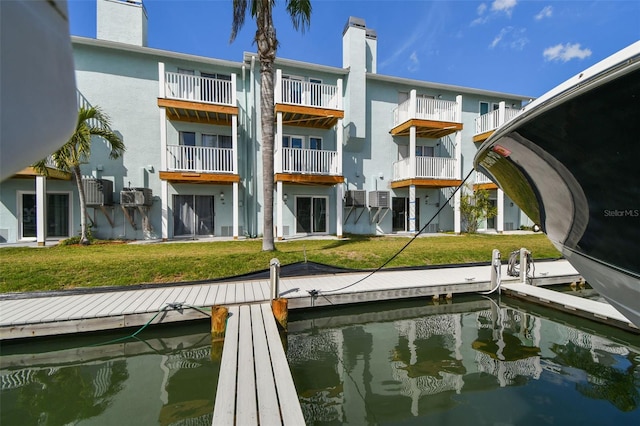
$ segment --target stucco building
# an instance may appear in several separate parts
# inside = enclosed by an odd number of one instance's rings
[[[500,124],[517,113],[528,97],[377,74],[377,33],[361,19],[349,17],[343,31],[343,67],[334,67],[279,58],[275,66],[275,154],[274,233],[278,239],[309,235],[417,233],[441,207],[444,207],[424,232],[460,231],[459,193],[447,202],[452,191],[472,169],[472,159],[479,145]],[[237,62],[156,49],[147,47],[147,14],[141,1],[97,0],[97,38],[72,37],[79,105],[98,105],[111,117],[112,128],[120,134],[127,149],[122,159],[110,160],[103,141],[94,141],[90,162],[81,166],[89,201],[89,215],[93,234],[100,238],[153,239],[195,238],[199,236],[254,237],[262,236],[263,211],[260,76],[257,55],[250,53],[241,54]],[[80,217],[76,186],[70,175],[53,169],[46,179],[28,167],[0,185],[0,243],[64,238],[78,234]],[[473,175],[471,182],[491,190],[500,215],[484,224],[484,229],[509,230],[532,224],[495,185]]]

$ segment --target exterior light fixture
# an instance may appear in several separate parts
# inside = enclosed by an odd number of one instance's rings
[[[428,205],[429,196],[427,194],[425,197],[425,205]]]
[[[286,193],[284,193],[282,198],[285,204],[286,202],[287,204],[288,196]]]
[[[223,191],[221,191],[220,194],[220,199],[223,203],[224,202],[225,196]]]

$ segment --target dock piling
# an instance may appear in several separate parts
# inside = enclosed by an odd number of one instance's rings
[[[520,271],[519,269],[520,275],[520,282],[526,285],[527,279],[528,259],[528,255],[530,255],[530,252],[525,248],[521,248],[520,251]]]
[[[497,288],[500,284],[501,278],[501,252],[497,249],[492,250],[492,258],[491,265],[492,263],[491,272],[491,288],[493,289]]]
[[[280,263],[277,258],[273,258],[270,262],[270,287],[271,293],[270,298],[272,301],[279,298],[279,292],[280,270]]]
[[[282,329],[286,331],[288,326],[288,300],[284,298],[278,298],[271,301],[271,305],[274,316],[277,322],[282,328]]]
[[[225,335],[227,318],[228,318],[228,308],[223,306],[213,306],[211,310],[211,329],[212,341],[219,340],[223,340]]]

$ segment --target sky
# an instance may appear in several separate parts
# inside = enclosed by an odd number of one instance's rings
[[[535,98],[590,66],[640,39],[640,0],[575,1],[533,0],[454,1],[396,0],[312,0],[311,26],[303,33],[294,30],[285,8],[286,0],[275,0],[274,21],[279,42],[278,57],[342,68],[342,33],[349,16],[361,17],[377,34],[377,73],[386,75],[508,93]],[[232,0],[143,0],[148,16],[148,47],[241,62],[243,52],[254,52],[255,22],[248,16],[234,43],[229,42],[232,18]],[[70,32],[74,35],[96,38],[96,0],[69,0]]]

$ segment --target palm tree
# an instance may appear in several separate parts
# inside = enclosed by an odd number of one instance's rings
[[[251,0],[250,12],[252,17],[256,22],[257,28],[254,41],[257,45],[261,76],[261,120],[262,144],[264,216],[262,251],[275,251],[273,229],[274,158],[274,65],[278,43],[274,26],[272,13],[275,0]],[[294,29],[303,31],[310,25],[311,7],[310,0],[286,0],[286,9],[291,18]],[[230,42],[234,41],[239,30],[243,27],[247,9],[247,0],[233,0],[233,21]]]
[[[77,124],[74,132],[70,138],[62,147],[52,154],[51,158],[56,168],[67,172],[71,172],[76,182],[78,190],[81,214],[81,236],[80,243],[84,245],[89,244],[86,219],[87,215],[86,201],[80,168],[80,164],[87,162],[90,155],[92,136],[97,136],[105,140],[110,149],[109,158],[118,159],[125,152],[125,147],[120,137],[111,130],[109,117],[98,107],[81,107],[78,112]],[[34,169],[41,174],[48,175],[46,164],[47,160],[43,159],[33,165]]]

